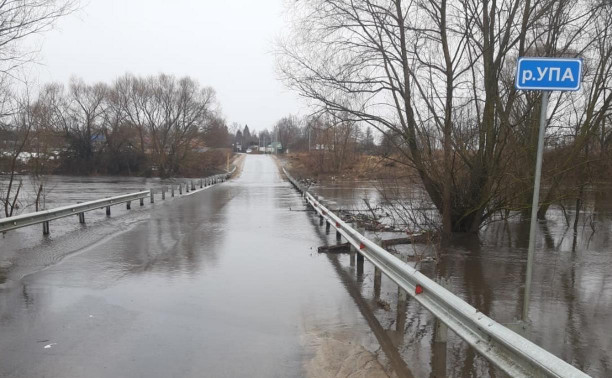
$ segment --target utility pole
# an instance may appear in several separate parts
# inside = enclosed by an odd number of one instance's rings
[[[308,150],[310,153],[311,149],[311,126],[308,126]]]

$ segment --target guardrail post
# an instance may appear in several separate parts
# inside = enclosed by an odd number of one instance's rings
[[[161,195],[162,200],[165,200],[166,187],[164,187],[166,186],[162,187],[162,197]]]
[[[175,185],[171,184],[171,197],[174,197],[175,195],[175,191],[174,186]]]
[[[203,181],[204,180],[200,179],[200,188],[203,188]]]
[[[144,206],[144,198],[140,198],[140,206]]]
[[[323,215],[319,215],[319,226],[322,226],[323,225],[324,219]]]
[[[341,242],[341,238],[342,236],[339,230],[336,230],[336,239],[337,243],[340,243]]]
[[[379,299],[380,298],[381,290],[382,271],[376,266],[374,268],[374,295],[375,299]],[[376,237],[374,240],[376,244],[382,247],[382,240],[380,237]]]
[[[406,322],[407,300],[408,296],[406,291],[402,287],[398,285],[398,297],[397,308],[396,331],[401,335],[403,335]],[[406,255],[400,254],[398,256],[402,261],[407,262],[408,258]]]
[[[79,222],[81,224],[85,224],[85,216],[84,212],[82,212],[78,214]]]
[[[437,316],[434,320],[434,342],[432,350],[432,377],[446,377],[447,375],[446,367],[447,357],[447,350],[448,328]],[[448,281],[444,279],[441,279],[437,282],[444,288],[448,289]]]
[[[150,190],[150,203],[154,203],[154,193],[152,187]]]
[[[44,221],[43,223],[42,221],[43,231],[43,235],[49,235],[50,233],[49,225],[49,221]]]
[[[129,202],[126,202],[126,208],[127,210],[131,210],[131,201],[127,201]]]
[[[352,267],[356,266],[355,265],[356,249],[351,243],[350,246],[350,266]]]
[[[191,190],[194,191],[195,189],[194,181],[192,179],[190,183],[191,183]]]
[[[327,219],[326,221],[326,234],[329,234],[330,230],[331,223],[330,225],[330,223]]]
[[[363,254],[360,253],[360,251],[357,251],[357,260],[358,264],[360,261],[363,265],[364,258]],[[361,226],[360,225],[357,229],[358,233],[362,235],[363,236],[365,236],[365,228],[364,228]]]
[[[435,337],[434,341],[438,343],[442,343],[446,346],[447,339],[448,327],[436,317],[436,322]],[[449,286],[448,280],[442,278],[436,281],[440,284],[443,287],[448,290]]]
[[[182,195],[182,185],[179,183],[178,187],[179,195]]]
[[[190,189],[189,191],[189,187],[188,183],[185,183],[185,192],[188,193],[189,193]]]
[[[109,216],[111,215],[111,208],[110,206],[106,206],[106,215]]]
[[[362,253],[358,250],[357,251],[356,255],[357,265],[357,274],[358,278],[363,276],[364,268],[364,257]],[[361,227],[360,227],[356,229],[359,233],[359,234],[363,235],[365,234],[365,230]]]

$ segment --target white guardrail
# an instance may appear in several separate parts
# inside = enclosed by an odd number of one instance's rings
[[[150,203],[154,203],[154,196],[157,191],[153,189],[143,191],[112,197],[71,205],[30,213],[21,214],[16,216],[0,219],[0,232],[4,232],[41,223],[43,224],[43,234],[49,234],[49,222],[58,219],[75,215],[79,217],[80,223],[85,223],[84,213],[90,211],[98,209],[106,208],[107,215],[110,215],[110,206],[127,203],[127,209],[131,209],[131,202],[140,200],[140,206],[144,205],[144,198],[150,198]],[[161,198],[165,199],[166,195],[166,191],[170,191],[173,198],[175,194],[175,189],[181,194],[196,190],[198,180],[186,180],[188,181],[161,187]],[[226,180],[235,172],[236,167],[231,172],[207,177],[199,180],[200,189]]]
[[[362,235],[323,205],[301,185],[283,168],[285,174],[289,180],[301,193],[318,214],[323,217],[359,252],[441,321],[481,354],[504,372],[513,377],[589,377],[588,375],[530,341],[488,317],[443,287]]]

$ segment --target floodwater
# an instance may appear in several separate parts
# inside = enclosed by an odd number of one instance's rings
[[[251,155],[246,157],[240,177],[186,196],[126,210],[118,205],[109,218],[101,211],[88,213],[86,226],[71,218],[51,222],[51,235],[44,238],[38,225],[9,232],[0,241],[0,377],[109,377],[113,376],[182,377],[386,377],[462,377],[501,376],[451,332],[445,349],[433,340],[434,318],[413,300],[400,307],[397,287],[384,276],[379,294],[373,287],[373,265],[356,263],[349,255],[317,254],[317,246],[337,241],[305,206],[298,193],[282,178],[272,156]],[[553,220],[541,225],[531,302],[528,338],[593,376],[612,377],[612,286],[606,276],[612,266],[610,246],[612,210],[593,200],[576,236],[556,212]],[[417,267],[432,278],[447,277],[450,290],[501,323],[511,323],[521,315],[528,230],[526,223],[515,220],[488,226],[477,241],[471,237],[439,251],[440,262],[421,262]],[[48,195],[48,203],[62,204],[130,192],[159,184],[139,179],[72,178],[69,185],[58,184]],[[367,196],[374,207],[378,199],[374,183],[345,183],[314,188],[336,208],[363,207],[362,197]],[[430,248],[435,246],[415,246],[413,252]]]
[[[612,377],[612,202],[607,194],[611,188],[599,188],[588,192],[575,233],[573,228],[575,212],[572,201],[565,204],[566,214],[559,208],[550,208],[546,221],[539,223],[528,321],[525,336],[542,347],[594,377]],[[495,222],[485,227],[478,237],[460,237],[449,246],[421,245],[409,247],[407,253],[414,255],[422,254],[439,255],[439,262],[425,261],[417,267],[431,278],[446,280],[448,289],[479,310],[502,324],[513,326],[522,318],[527,253],[529,234],[529,221],[517,217],[505,222]],[[408,341],[400,350],[415,376],[441,376],[439,360],[446,358],[446,367],[442,369],[447,376],[467,377],[472,376],[500,376],[496,371],[461,340],[450,332],[445,356],[440,356],[433,339],[433,317],[417,305],[413,309],[409,303],[406,323],[402,333]],[[311,188],[325,199],[331,208],[367,211],[363,198],[375,209],[383,201],[378,182],[337,182],[321,184]],[[392,303],[396,303],[395,288],[390,284],[385,291],[384,276],[382,297]],[[391,328],[396,321],[392,311],[379,318],[386,328]]]
[[[134,208],[130,212],[117,208],[109,219],[103,214],[88,213],[85,227],[70,217],[62,228],[51,221],[51,237],[42,237],[40,228],[35,226],[8,233],[0,241],[2,278],[0,286],[0,376],[7,377],[275,377],[326,376],[340,374],[368,377],[384,377],[396,370],[403,376],[409,376],[406,364],[394,357],[392,363],[385,353],[391,346],[386,335],[373,332],[364,314],[372,311],[355,302],[354,281],[345,281],[344,269],[315,249],[327,240],[317,230],[298,193],[281,177],[274,159],[268,156],[247,156],[239,178],[189,195]],[[118,192],[130,192],[133,184],[117,182]],[[28,245],[22,245],[18,239],[26,233],[30,233]]]

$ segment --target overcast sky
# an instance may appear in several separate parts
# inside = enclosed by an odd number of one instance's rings
[[[202,84],[214,87],[224,115],[229,123],[236,122],[257,130],[271,127],[281,116],[300,112],[301,104],[297,96],[283,87],[275,77],[274,41],[286,25],[283,14],[283,0],[93,0],[83,0],[79,11],[58,21],[54,30],[45,33],[40,40],[39,66],[35,66],[34,73],[40,83],[55,81],[66,83],[73,74],[88,82],[101,81],[109,82],[126,72],[141,75],[164,73],[193,76]]]

